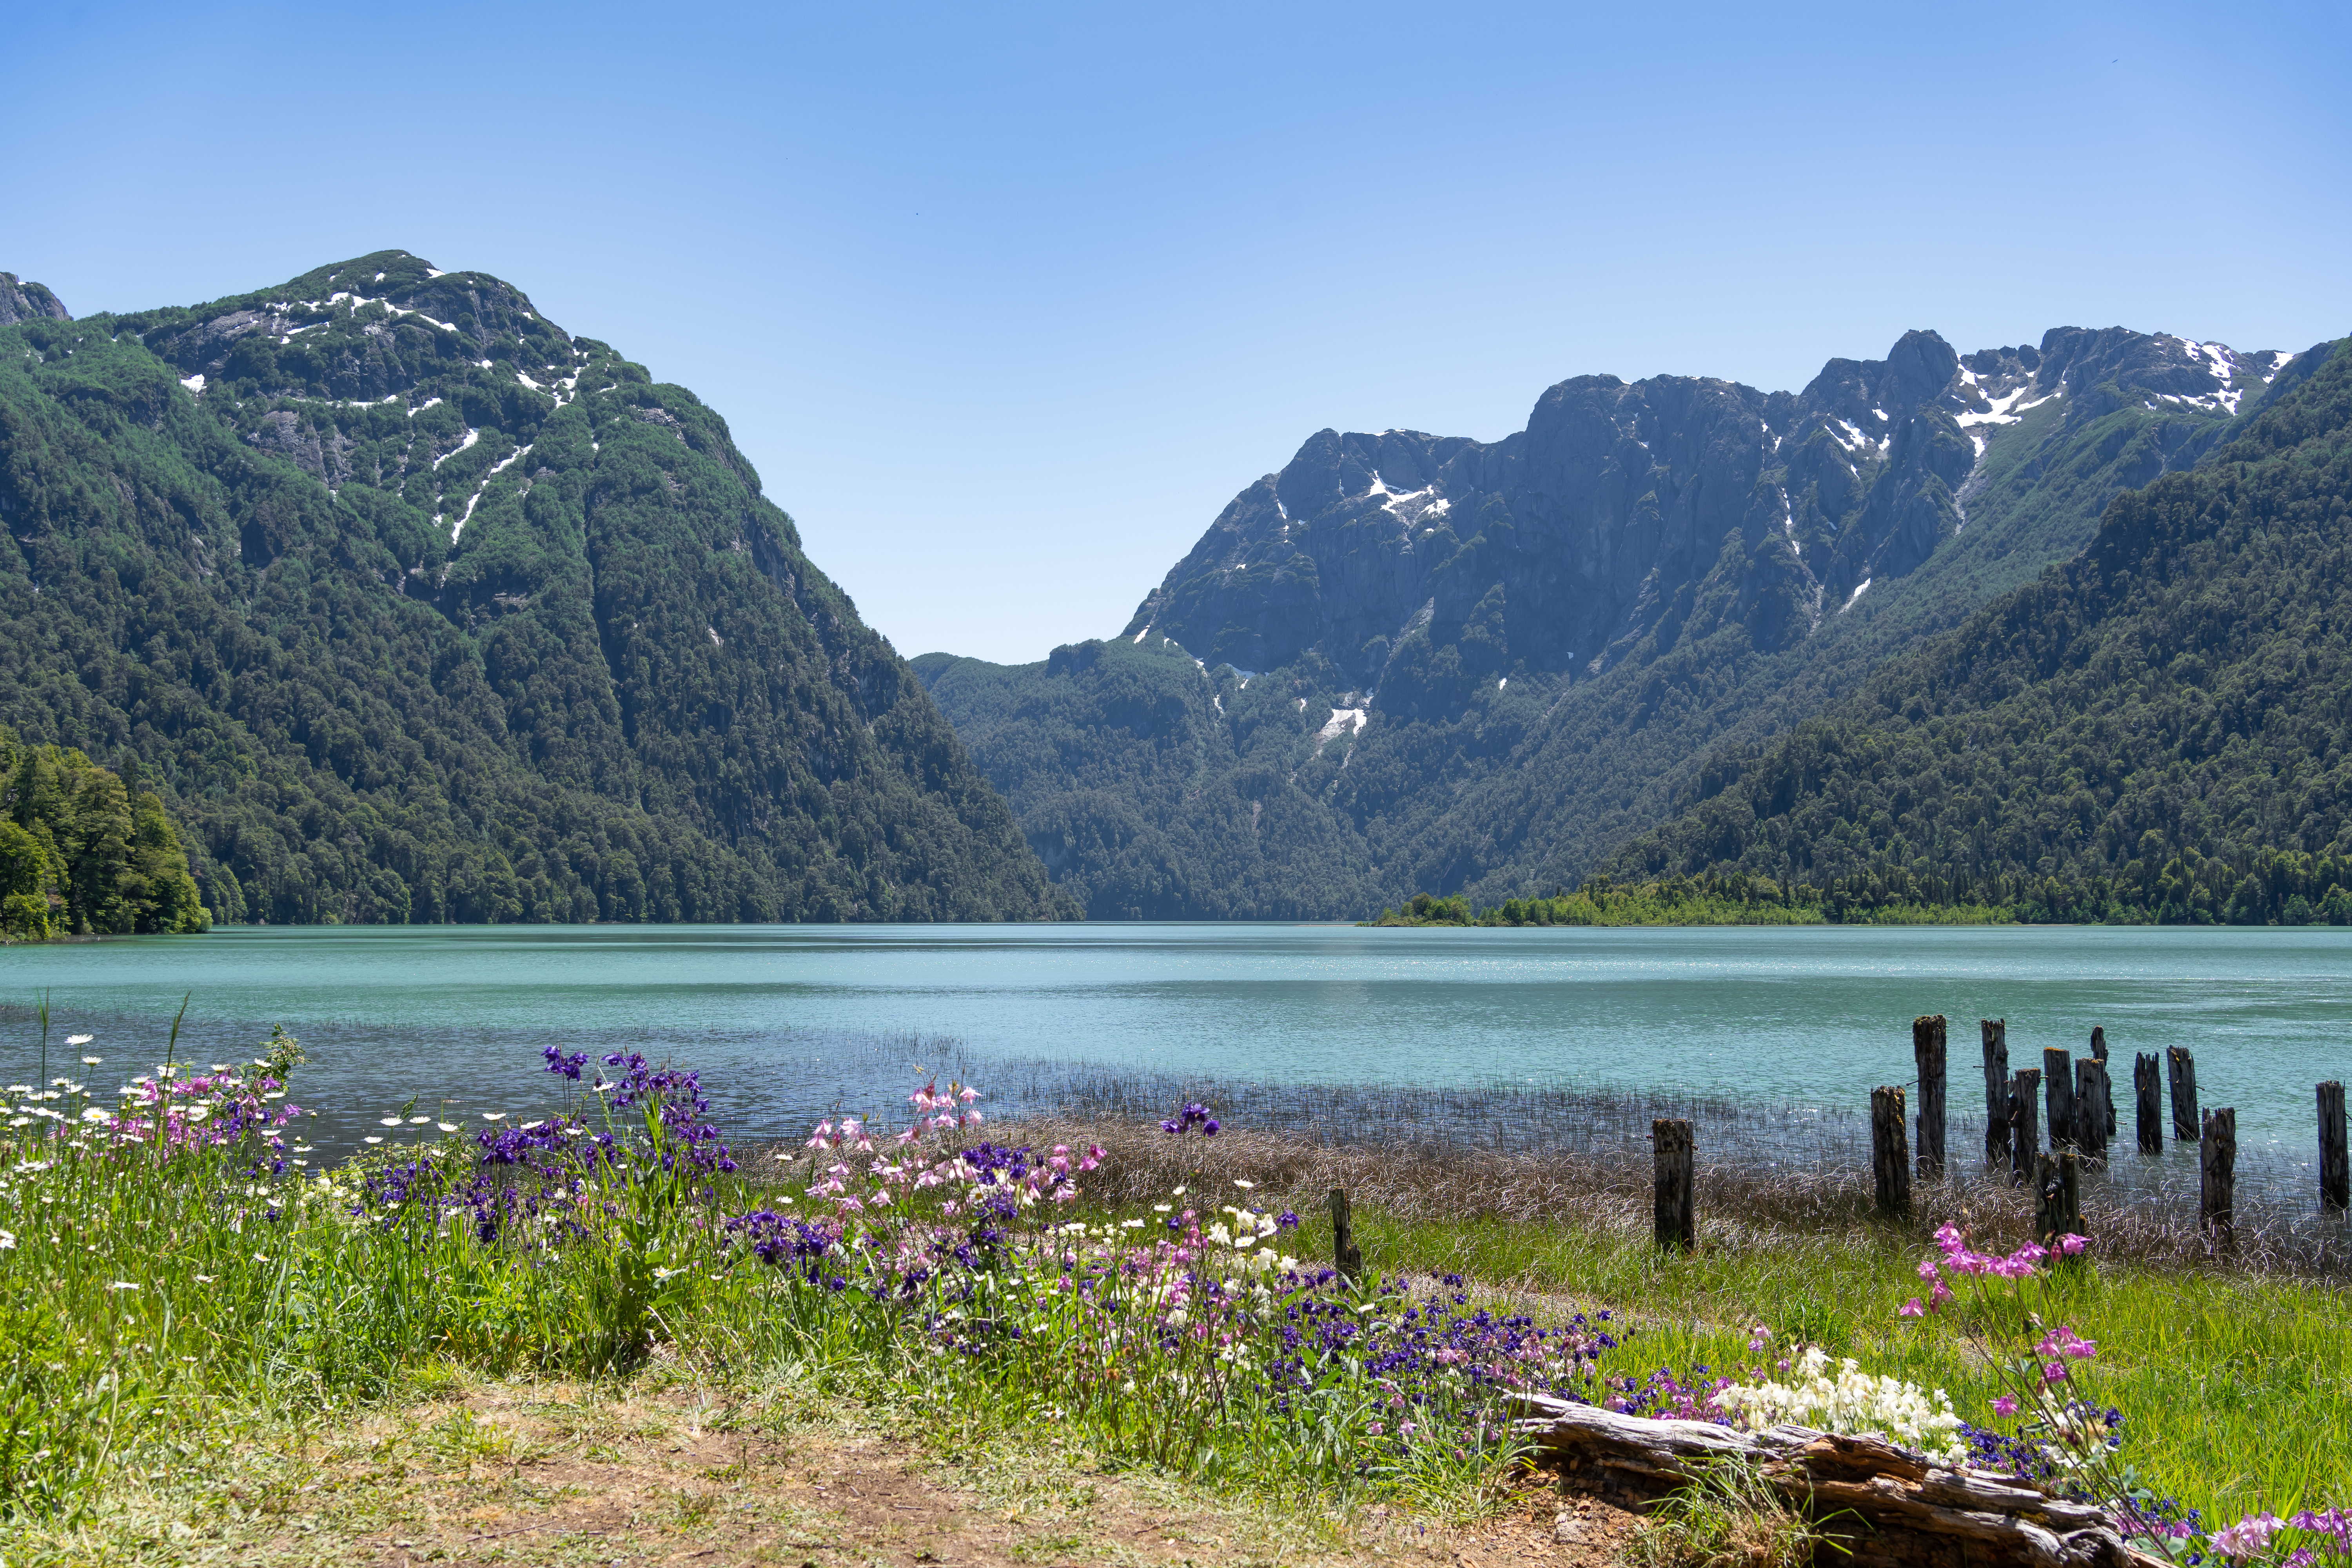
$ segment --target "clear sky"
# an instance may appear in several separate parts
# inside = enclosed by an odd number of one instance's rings
[[[1577,374],[1706,374],[1793,389],[1832,355],[1877,356],[1906,328],[1934,327],[1962,351],[2034,339],[2050,325],[2122,325],[2292,350],[2352,331],[2352,7],[2324,5],[40,5],[11,17],[0,268],[50,284],[77,312],[201,301],[383,247],[509,279],[567,330],[604,339],[719,408],[823,566],[905,655],[940,648],[1013,661],[1116,628],[1234,494],[1323,426],[1504,437],[1549,384]]]

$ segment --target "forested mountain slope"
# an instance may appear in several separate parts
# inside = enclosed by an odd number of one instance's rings
[[[1745,871],[1810,882],[1865,876],[1964,881],[2052,917],[2245,921],[2352,920],[2352,355],[2343,342],[2305,355],[2306,373],[2200,467],[2117,499],[2087,550],[1874,677],[1859,694],[1766,748],[1709,759],[1692,810],[1622,850],[1612,868],[1633,874]]]
[[[47,290],[5,279],[0,345],[0,716],[30,742],[78,746],[155,789],[188,829],[198,887],[215,921],[317,921],[1035,919],[1067,908],[910,670],[813,564],[716,414],[596,341],[567,335],[508,283],[387,250],[211,305],[68,321]]]
[[[2040,342],[1959,355],[1933,332],[1909,332],[1880,361],[1833,360],[1797,395],[1705,379],[1580,377],[1548,390],[1523,431],[1494,445],[1402,432],[1312,437],[1285,468],[1243,490],[1109,647],[1182,648],[1202,660],[1187,687],[1180,666],[1063,649],[1045,664],[1006,668],[927,656],[917,665],[1056,876],[1097,914],[1353,916],[1424,889],[1494,900],[1562,887],[1671,812],[1700,760],[1726,742],[1768,739],[1852,690],[1878,665],[2082,547],[2109,499],[2197,458],[2300,371],[2291,356],[2126,331],[2062,328]],[[1165,696],[1155,710],[1123,702],[1146,669]]]

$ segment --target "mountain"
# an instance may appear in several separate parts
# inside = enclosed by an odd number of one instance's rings
[[[214,303],[70,321],[48,290],[0,275],[0,708],[27,743],[77,746],[159,797],[185,827],[195,879],[214,921],[362,921],[1035,919],[1068,908],[911,671],[817,568],[714,412],[598,341],[568,335],[507,282],[386,250]]]
[[[2352,923],[2352,356],[2350,340],[2313,350],[2262,410],[2199,467],[2118,498],[2084,552],[1985,607],[1958,630],[1882,669],[1855,695],[1762,750],[1710,758],[1685,813],[1622,850],[1613,866],[1630,874],[1755,872],[1790,881],[1868,877],[2008,879],[2021,902],[2051,918]]]
[[[2031,343],[1959,354],[1933,331],[1907,332],[1881,361],[1834,360],[1795,395],[1704,378],[1579,376],[1544,393],[1524,430],[1493,444],[1402,431],[1316,434],[1284,468],[1243,489],[1100,653],[1087,643],[1023,668],[929,656],[916,665],[1060,882],[1097,914],[1354,916],[1423,889],[1493,900],[1563,887],[1675,809],[1702,760],[1725,744],[1760,743],[1856,689],[1874,668],[2083,547],[2114,496],[2196,462],[2272,390],[2294,356],[2125,331],[2059,328]],[[1198,662],[1192,678],[1111,653],[1119,647],[1181,649]],[[1120,702],[1152,668],[1164,698],[1150,712]]]

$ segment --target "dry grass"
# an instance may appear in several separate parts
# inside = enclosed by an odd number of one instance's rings
[[[1647,1149],[1522,1152],[1399,1133],[1339,1141],[1306,1132],[1230,1128],[1213,1139],[1167,1136],[1154,1126],[1090,1116],[1029,1116],[995,1129],[997,1138],[1039,1145],[1101,1143],[1113,1156],[1089,1182],[1088,1194],[1106,1206],[1127,1207],[1159,1200],[1175,1184],[1251,1180],[1256,1205],[1275,1198],[1311,1216],[1332,1189],[1345,1188],[1355,1205],[1402,1222],[1454,1222],[1480,1219],[1555,1226],[1564,1221],[1635,1239],[1651,1233],[1652,1173]],[[1968,1227],[1979,1246],[2014,1247],[2032,1237],[2032,1205],[2026,1191],[1979,1163],[1963,1163],[1946,1181],[1915,1183],[1912,1220],[1897,1226],[1876,1217],[1868,1168],[1737,1157],[1700,1162],[1696,1205],[1712,1246],[1752,1250],[1802,1237],[1913,1236],[1922,1244],[1947,1221]],[[2135,1188],[2092,1173],[2084,1185],[2083,1217],[2103,1259],[2161,1270],[2191,1268],[2311,1277],[2340,1276],[2352,1268],[2345,1226],[2263,1199],[2240,1199],[2234,1250],[2219,1254],[2197,1226],[2194,1194]]]

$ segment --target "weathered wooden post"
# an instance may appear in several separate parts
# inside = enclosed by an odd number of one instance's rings
[[[1946,1167],[1948,1022],[1944,1015],[1917,1016],[1913,1024],[1915,1057],[1921,1099],[1917,1122],[1917,1172],[1922,1180],[1940,1179]]]
[[[1360,1278],[1362,1268],[1361,1252],[1353,1239],[1349,1202],[1345,1189],[1332,1189],[1327,1203],[1333,1221],[1335,1268],[1344,1279],[1352,1284]]]
[[[1906,1091],[1901,1086],[1883,1086],[1873,1090],[1871,1108],[1875,1204],[1880,1213],[1887,1217],[1907,1217],[1910,1212],[1910,1174],[1906,1122]]]
[[[2099,1100],[2099,1110],[2103,1124],[2101,1142],[2102,1147],[2113,1142],[2117,1130],[2117,1119],[2112,1095],[2112,1069],[2109,1064],[2109,1054],[2103,1026],[2094,1026],[2090,1054],[2101,1066],[2105,1088]]]
[[[2105,1062],[2097,1058],[2085,1057],[2075,1063],[2077,1078],[2075,1098],[2077,1144],[2086,1160],[2104,1163],[2107,1157],[2107,1124],[2105,1110],[2108,1100]]]
[[[2137,1142],[2139,1152],[2161,1154],[2163,1144],[2161,1087],[2162,1070],[2159,1058],[2155,1053],[2137,1053],[2134,1074]]]
[[[2013,1184],[2028,1184],[2033,1180],[2041,1142],[2037,1111],[2040,1102],[2040,1069],[2021,1069],[2012,1079],[2009,1097],[2011,1136],[2011,1170]]]
[[[1997,1166],[2007,1163],[2011,1139],[2008,1122],[2009,1073],[2004,1019],[1980,1020],[1987,1118],[1985,1142],[1988,1163]]]
[[[2352,1155],[2347,1155],[2346,1096],[2342,1082],[2332,1080],[2316,1085],[2319,1152],[2319,1176],[2323,1206],[2341,1211],[2352,1206]]]
[[[2035,1238],[2054,1251],[2059,1238],[2068,1234],[2081,1234],[2079,1184],[2079,1157],[2073,1148],[2062,1148],[2056,1154],[2038,1153],[2035,1158]]]
[[[2227,1249],[2233,1245],[2235,1128],[2235,1108],[2221,1108],[2204,1113],[2200,1143],[2200,1225],[2217,1248]]]
[[[2045,1048],[2043,1073],[2050,1146],[2054,1150],[2076,1142],[2074,1079],[2071,1053],[2056,1048]]]
[[[1655,1239],[1659,1247],[1689,1251],[1695,1247],[1695,1144],[1691,1121],[1685,1120],[1654,1119],[1653,1131],[1654,1175],[1654,1207]]]
[[[2176,1142],[2193,1142],[2201,1139],[2201,1131],[2193,1055],[2187,1047],[2171,1047],[2166,1052],[2174,1138]]]

